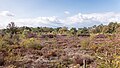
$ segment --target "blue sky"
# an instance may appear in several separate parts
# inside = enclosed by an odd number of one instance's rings
[[[73,14],[81,12],[84,13],[102,12],[119,12],[120,10],[120,0],[0,0],[0,11],[6,10],[9,11],[16,13],[18,16],[19,17],[30,17],[45,16],[60,16],[58,15],[62,16],[64,12],[64,11],[68,11],[72,13]]]
[[[66,18],[73,17],[79,14],[79,13],[86,14],[92,14],[96,13],[105,15],[103,14],[106,13],[111,13],[109,12],[118,13],[119,15],[120,9],[120,0],[0,0],[0,9],[1,13],[3,11],[9,11],[7,12],[12,13],[14,14],[14,18],[13,22],[15,19],[15,21],[19,19],[28,19],[32,18],[34,19],[40,17],[54,17],[52,16],[58,17],[57,19],[59,18],[63,20],[62,18]],[[74,25],[73,23],[72,25]],[[66,12],[68,13],[65,13]],[[63,25],[63,22],[62,23]],[[2,23],[1,24],[2,26]]]

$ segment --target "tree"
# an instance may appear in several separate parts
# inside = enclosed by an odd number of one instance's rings
[[[85,27],[83,29],[82,27],[81,34],[87,35],[85,34],[89,34],[89,30]]]
[[[12,22],[8,24],[7,29],[8,33],[10,33],[10,38],[12,38],[14,34],[17,34],[17,27],[16,27],[14,22]]]
[[[115,28],[116,30],[119,26],[120,25],[116,23],[118,22],[113,23],[115,22],[110,22],[108,25],[108,29],[107,33],[111,33],[115,32]]]
[[[62,34],[66,33],[68,30],[68,28],[67,27],[63,27],[59,29],[59,33]]]
[[[72,35],[76,35],[77,31],[77,29],[76,28],[72,28],[71,27],[70,32]]]

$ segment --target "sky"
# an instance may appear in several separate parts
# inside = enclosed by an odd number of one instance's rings
[[[120,0],[0,0],[0,28],[4,28],[6,27],[8,23],[13,22],[18,26],[22,26],[39,27],[60,27],[64,26],[69,27],[74,27],[78,28],[83,27],[87,27],[95,25],[104,24],[108,24],[110,22],[120,22]]]

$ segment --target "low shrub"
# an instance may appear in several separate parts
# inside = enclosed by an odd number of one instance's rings
[[[20,45],[25,47],[26,48],[40,49],[42,49],[43,46],[40,45],[39,41],[33,38],[29,38],[31,39],[25,39]]]
[[[89,46],[90,42],[90,40],[88,39],[83,39],[81,42],[81,46],[84,50],[85,49]]]

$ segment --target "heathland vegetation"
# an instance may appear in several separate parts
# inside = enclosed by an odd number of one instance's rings
[[[101,25],[95,25],[91,27],[78,28],[56,27],[58,28],[42,27],[29,27],[25,26],[21,27],[17,27],[14,22],[10,22],[5,29],[0,29],[0,67],[3,68],[84,68],[120,68],[120,34],[119,36],[120,30],[120,24],[116,22],[111,22],[107,25],[99,24]]]

